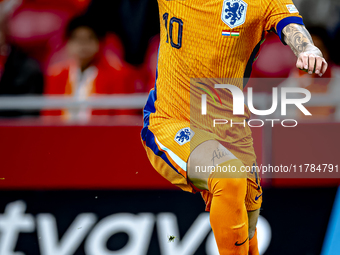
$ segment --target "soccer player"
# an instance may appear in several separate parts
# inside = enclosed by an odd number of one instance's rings
[[[144,146],[151,164],[165,178],[185,191],[194,193],[200,191],[210,212],[210,220],[220,254],[259,254],[256,233],[256,225],[262,200],[262,191],[257,171],[246,173],[241,168],[256,166],[256,160],[250,128],[239,124],[226,127],[212,125],[212,119],[228,119],[236,123],[243,123],[251,117],[247,107],[244,115],[233,115],[233,99],[230,90],[213,90],[216,79],[243,89],[243,78],[249,77],[253,61],[267,32],[275,31],[283,43],[290,46],[297,58],[296,67],[323,76],[328,66],[319,49],[315,47],[292,0],[158,0],[161,25],[161,35],[155,88],[151,90],[144,111],[144,127],[141,133]],[[202,90],[211,95],[207,100],[207,108],[209,114],[201,115],[201,98]],[[222,169],[236,168],[236,174],[229,171],[196,171],[212,166]]]

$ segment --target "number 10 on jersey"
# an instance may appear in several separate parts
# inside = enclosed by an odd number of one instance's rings
[[[182,46],[182,42],[183,26],[183,22],[182,20],[175,17],[172,17],[169,22],[169,31],[168,29],[168,25],[169,15],[170,14],[166,13],[163,15],[163,19],[165,23],[165,28],[167,32],[167,41],[165,42],[169,43],[169,36],[170,38],[170,43],[173,48],[180,49]],[[177,43],[174,42],[173,37],[173,31],[174,23],[176,23],[178,24],[178,28]]]

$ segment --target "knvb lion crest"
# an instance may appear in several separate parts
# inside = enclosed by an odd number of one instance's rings
[[[248,4],[242,0],[224,0],[222,12],[222,16],[221,17],[223,22],[229,26],[232,29],[245,23],[246,17],[247,8]]]
[[[194,135],[194,132],[189,128],[184,128],[177,132],[177,133],[175,137],[175,141],[180,145],[184,145],[185,143],[189,142]]]

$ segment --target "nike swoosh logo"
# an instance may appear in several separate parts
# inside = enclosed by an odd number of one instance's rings
[[[248,239],[248,237],[245,241],[239,244],[238,241],[235,243],[235,246],[240,246],[244,244]]]
[[[256,201],[261,197],[263,193],[261,193],[258,197],[256,194],[255,201]]]

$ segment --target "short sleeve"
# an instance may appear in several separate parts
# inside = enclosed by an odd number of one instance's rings
[[[304,25],[302,18],[299,14],[299,12],[291,0],[262,0],[262,12],[264,15],[264,23],[265,31],[269,31],[274,29],[280,38],[285,45],[282,35],[282,31],[285,26],[292,23]]]

